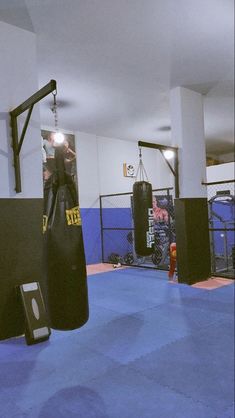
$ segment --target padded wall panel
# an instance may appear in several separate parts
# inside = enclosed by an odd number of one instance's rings
[[[175,200],[175,213],[176,233],[177,255],[177,260],[178,278],[179,282],[190,284],[205,280],[211,275],[210,244],[209,240],[208,217],[208,206],[206,198],[183,198]]]
[[[24,317],[20,301],[15,288],[18,285],[35,281],[39,282],[44,293],[45,286],[43,281],[42,266],[43,259],[42,232],[43,199],[0,199],[0,339],[3,339],[19,335],[24,333]]]

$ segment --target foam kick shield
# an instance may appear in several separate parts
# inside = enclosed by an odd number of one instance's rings
[[[65,172],[63,148],[61,146],[56,148],[55,152],[56,166],[56,171],[45,184],[44,191],[44,214],[43,221],[44,239],[45,265],[47,280],[47,303],[50,319],[50,326],[55,329],[64,330],[69,330],[78,328],[82,326],[87,322],[89,315],[85,255],[84,250],[80,211],[78,201],[76,187],[71,176]]]

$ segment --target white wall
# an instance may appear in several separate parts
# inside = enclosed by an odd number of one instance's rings
[[[123,176],[123,163],[132,163],[137,170],[139,162],[139,151],[137,143],[132,141],[127,141],[102,137],[97,137],[98,145],[99,168],[100,176],[100,184],[101,194],[118,193],[127,192],[131,191],[135,179]],[[142,158],[145,169],[147,173],[148,179],[152,184],[153,188],[168,187],[170,182],[171,177],[169,169],[159,152],[155,150],[146,148],[142,148]]]
[[[131,192],[135,178],[124,177],[123,172],[123,163],[129,163],[134,165],[137,170],[139,159],[138,154],[139,152],[137,143],[135,142],[103,137],[97,137],[91,134],[76,132],[77,167],[79,188],[80,202],[80,207],[99,207],[99,202],[98,200],[99,194],[109,194]],[[142,158],[149,180],[152,184],[153,188],[169,187],[174,184],[174,179],[167,165],[159,151],[145,148],[142,148]]]
[[[39,110],[38,105],[35,105],[20,154],[22,190],[22,193],[16,194],[14,188],[15,188],[14,169],[12,165],[13,159],[13,154],[11,146],[11,135],[9,115],[9,111],[13,109],[19,105],[38,90],[36,52],[36,41],[35,34],[0,21],[0,169],[1,173],[0,178],[0,198],[33,198],[42,197],[42,160]],[[22,123],[25,119],[26,115],[22,114],[20,118],[19,134],[22,128]]]
[[[221,164],[207,167],[207,182],[210,183],[225,181],[233,180],[235,179],[234,164],[235,163],[223,163],[225,164]],[[217,193],[219,191],[229,190],[232,195],[234,195],[235,191],[235,183],[231,181],[231,183],[218,184],[214,185],[210,185],[204,188],[207,190],[208,199],[214,197]]]
[[[97,139],[95,135],[79,132],[75,133],[76,158],[77,164],[78,185],[79,191],[79,201],[80,207],[87,208],[99,208],[99,196],[100,192],[99,177],[98,154],[97,143]]]
[[[235,178],[235,173],[234,164],[235,163],[231,162],[230,163],[226,163],[207,167],[206,172],[207,170],[207,182],[213,182],[230,180],[234,180]]]

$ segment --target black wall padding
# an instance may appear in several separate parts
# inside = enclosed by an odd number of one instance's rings
[[[0,339],[4,339],[20,335],[24,333],[24,317],[20,299],[16,287],[21,284],[36,281],[40,283],[43,294],[44,296],[45,290],[42,271],[43,247],[42,220],[43,208],[43,199],[7,199],[0,199]]]
[[[210,245],[209,238],[208,215],[208,206],[206,198],[184,198],[175,200],[175,219],[176,233],[177,259],[178,281],[189,284],[193,284],[197,282],[205,280],[210,277],[211,273]]]
[[[87,284],[86,275],[86,266],[83,241],[80,213],[78,205],[76,189],[71,177],[65,173],[61,176],[56,172],[45,185],[44,214],[45,249],[47,282],[48,291],[47,300],[49,310],[50,322],[51,327],[56,329],[65,330],[78,328],[85,324],[89,317]]]
[[[135,250],[138,255],[145,256],[152,254],[154,251],[154,224],[152,204],[152,188],[151,184],[145,181],[139,181],[134,183],[133,188],[133,212],[134,228],[135,246]]]

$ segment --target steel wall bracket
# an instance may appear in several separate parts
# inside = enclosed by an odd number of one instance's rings
[[[151,143],[142,141],[138,141],[138,146],[141,147],[151,148],[159,150],[161,153],[169,168],[174,176],[175,180],[175,197],[178,198],[179,196],[179,181],[178,162],[178,149],[177,147],[167,146],[159,144]],[[166,158],[163,152],[165,150],[170,150],[174,151],[175,155],[174,160],[174,169]]]
[[[21,149],[24,139],[31,115],[34,105],[41,100],[46,96],[56,90],[56,80],[51,80],[50,82],[30,97],[16,108],[11,111],[10,112],[11,125],[12,133],[12,145],[14,157],[15,182],[15,189],[16,193],[20,193],[22,191],[21,186],[20,157],[20,153]],[[27,110],[28,111],[21,135],[19,140],[18,130],[17,117]]]

